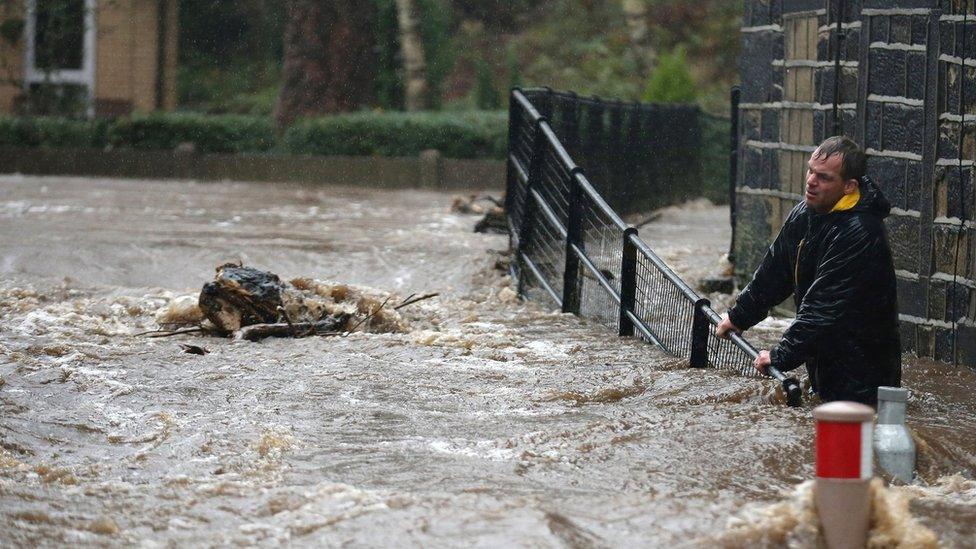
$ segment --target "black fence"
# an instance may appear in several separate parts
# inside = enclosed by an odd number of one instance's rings
[[[678,357],[687,358],[692,367],[714,366],[750,376],[758,376],[752,364],[758,352],[738,335],[728,340],[716,338],[713,332],[720,319],[708,302],[682,280],[639,238],[637,229],[627,225],[599,193],[590,179],[590,171],[578,166],[547,118],[534,104],[545,104],[545,111],[579,109],[568,104],[574,101],[587,104],[593,100],[547,90],[515,90],[510,97],[509,148],[507,167],[506,209],[512,246],[515,252],[512,270],[521,296],[554,301],[562,310],[599,322],[625,336],[639,337]],[[641,180],[639,175],[648,173],[641,164],[657,161],[638,154],[626,162],[632,176],[625,178],[633,187],[637,180],[654,191],[654,179]],[[772,373],[784,383],[791,404],[797,403],[800,391],[794,380],[785,378],[778,372]],[[587,139],[586,133],[571,129],[572,140]],[[646,110],[648,105],[630,106],[636,112]],[[620,142],[625,151],[634,145]]]
[[[693,105],[657,105],[622,102],[555,92],[547,89],[528,89],[522,91],[560,139],[563,148],[579,167],[585,170],[595,188],[614,210],[623,215],[660,208],[702,194],[702,125],[706,123],[699,108]],[[642,186],[632,185],[635,178],[650,184]]]

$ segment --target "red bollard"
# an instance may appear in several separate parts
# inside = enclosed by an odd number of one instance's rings
[[[871,407],[857,403],[840,401],[819,406],[812,412],[816,421],[816,471],[815,500],[827,546],[831,549],[863,548],[867,540],[870,520],[870,505],[869,484],[873,475],[872,464],[872,439],[874,411]]]

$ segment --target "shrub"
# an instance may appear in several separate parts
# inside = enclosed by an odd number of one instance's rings
[[[476,107],[480,109],[496,109],[500,107],[501,103],[501,96],[494,84],[493,79],[493,75],[489,63],[483,59],[478,59],[475,65],[475,80],[473,93]]]
[[[691,103],[697,98],[697,88],[686,63],[684,49],[680,47],[670,53],[662,53],[657,66],[652,73],[647,86],[642,97],[643,101],[653,103]]]
[[[274,129],[270,118],[239,115],[207,115],[192,113],[155,113],[147,115],[138,115],[117,120],[109,130],[108,142],[115,147],[147,150],[152,149],[172,149],[185,142],[192,142],[197,152],[264,152],[270,150],[275,144]]]
[[[445,156],[455,158],[504,158],[507,138],[507,118],[505,112],[478,111],[462,113],[423,112],[419,113],[357,113],[331,116],[300,121],[287,130],[283,139],[283,148],[288,152],[296,154],[334,155],[413,156],[427,149],[437,149]]]
[[[427,149],[438,149],[446,156],[456,158],[504,158],[507,144],[507,113],[499,111],[467,112],[376,113],[368,112],[345,114],[305,120],[295,124],[277,142],[271,118],[237,115],[211,115],[187,113],[154,113],[109,121],[105,120],[85,121],[60,118],[0,118],[0,146],[45,147],[103,147],[110,145],[116,148],[147,150],[172,150],[182,143],[192,142],[197,152],[240,153],[257,153],[275,151],[284,153],[326,155],[413,156]]]
[[[109,122],[102,120],[88,121],[49,117],[23,117],[21,118],[0,118],[0,145],[26,147],[56,148],[81,147],[104,147],[107,142],[106,138]]]

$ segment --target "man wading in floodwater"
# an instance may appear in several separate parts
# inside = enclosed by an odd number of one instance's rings
[[[760,352],[754,366],[765,374],[770,365],[787,372],[806,362],[813,388],[823,401],[850,400],[876,405],[878,385],[900,386],[901,353],[897,314],[896,282],[883,219],[888,215],[891,206],[877,186],[865,174],[866,156],[856,143],[845,137],[829,137],[812,153],[808,163],[805,197],[792,211],[749,283],[739,296],[736,304],[716,328],[716,336],[727,338],[729,333],[748,329],[767,316],[769,309],[786,299],[792,291],[797,315],[776,346]]]

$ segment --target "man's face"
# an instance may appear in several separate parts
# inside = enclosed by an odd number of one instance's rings
[[[810,208],[819,213],[829,212],[841,197],[850,192],[856,187],[856,182],[845,181],[841,174],[843,159],[842,154],[833,154],[828,157],[818,156],[819,149],[813,153],[808,162],[808,168],[806,180],[805,201]]]

